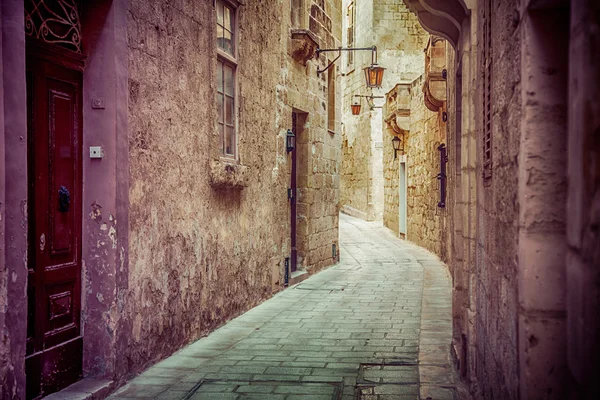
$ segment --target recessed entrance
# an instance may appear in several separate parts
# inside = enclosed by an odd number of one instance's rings
[[[80,379],[82,371],[82,353],[83,343],[80,323],[81,301],[82,174],[82,89],[81,56],[53,46],[31,41],[27,47],[28,179],[28,318],[26,351],[27,399],[38,398],[57,391]]]
[[[290,201],[291,253],[290,272],[295,272],[299,269],[304,269],[307,264],[306,256],[308,249],[308,230],[307,215],[309,208],[306,196],[306,191],[308,176],[308,139],[304,128],[307,122],[308,114],[300,111],[294,110],[292,113],[292,129],[296,138],[296,144],[291,156]]]

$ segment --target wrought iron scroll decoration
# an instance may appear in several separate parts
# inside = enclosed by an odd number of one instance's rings
[[[25,30],[27,35],[44,41],[48,43],[58,44],[75,51],[81,54],[81,23],[77,7],[76,0],[27,0],[25,7]]]

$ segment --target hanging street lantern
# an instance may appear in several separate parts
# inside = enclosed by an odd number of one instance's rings
[[[382,81],[385,68],[378,66],[377,61],[377,49],[374,45],[372,52],[372,64],[368,67],[364,68],[366,83],[367,87],[372,88],[380,88],[382,84]]]
[[[397,157],[397,152],[400,148],[401,139],[397,136],[395,136],[392,138],[392,142],[394,151],[394,159],[398,158]]]
[[[370,66],[364,68],[366,83],[367,87],[372,88],[380,88],[382,84],[383,75],[385,68],[377,66],[375,63]]]
[[[375,106],[374,101],[374,99],[385,98],[384,96],[362,95],[356,94],[352,97],[359,99],[357,100],[355,99],[353,104],[351,106],[352,111],[352,115],[359,115],[361,109],[360,98],[366,98],[370,110],[373,110],[375,108],[383,108],[380,106]]]
[[[294,150],[295,146],[295,135],[293,131],[289,129],[287,130],[286,139],[286,149],[288,153]]]
[[[361,104],[357,101],[355,101],[351,106],[352,115],[359,115],[360,113],[361,108]]]

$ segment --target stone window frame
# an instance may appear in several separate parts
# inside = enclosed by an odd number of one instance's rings
[[[216,47],[217,57],[217,84],[215,98],[217,104],[218,114],[216,126],[219,132],[221,158],[238,161],[238,104],[239,100],[238,81],[238,66],[239,28],[239,5],[237,2],[228,0],[214,0],[215,16],[215,36],[217,39]],[[220,24],[219,17],[219,6],[230,10],[232,20],[230,24],[231,30],[226,31],[232,35],[232,51],[230,52],[220,46],[218,39],[219,37],[219,27],[225,31],[224,22]],[[226,68],[232,69],[233,93],[229,95],[225,93],[225,72]],[[225,119],[226,111],[226,97],[232,98],[233,102],[232,121],[229,125]],[[226,147],[227,127],[233,128],[233,136],[232,143],[229,152]],[[218,81],[220,69],[223,88],[221,92]],[[223,96],[223,105],[219,107],[221,101],[220,96]]]
[[[346,47],[355,47],[356,27],[356,6],[354,1],[351,1],[348,5],[346,12],[346,16],[348,25],[347,26]],[[346,52],[346,67],[348,71],[353,70],[355,65],[355,60],[354,53],[349,51],[350,52]]]
[[[493,73],[492,24],[492,18],[491,14],[492,6],[492,0],[485,0],[483,6],[483,55],[482,59],[483,65],[483,88],[482,92],[483,110],[482,120],[483,124],[482,148],[482,165],[483,169],[482,173],[484,184],[490,184],[492,176],[493,145],[492,136],[492,87]]]
[[[290,20],[292,29],[307,29],[308,25],[307,18],[306,4],[305,0],[290,0]]]
[[[326,126],[328,133],[332,134],[336,133],[337,112],[336,107],[336,80],[337,78],[335,65],[327,71],[327,126]]]

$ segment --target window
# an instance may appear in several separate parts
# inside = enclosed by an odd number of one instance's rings
[[[347,11],[347,47],[354,47],[355,42],[354,37],[355,39],[355,27],[354,29],[355,21],[355,15],[354,4],[353,2],[349,4]],[[347,66],[350,70],[354,65],[354,52],[350,51],[346,52],[347,56]]]
[[[221,0],[216,0],[217,24],[217,93],[218,127],[221,140],[222,154],[229,157],[236,157],[237,144],[236,119],[237,110],[236,93],[237,46],[236,40],[237,22],[236,9],[229,4]]]
[[[328,131],[331,133],[335,133],[336,123],[336,105],[335,101],[336,97],[335,76],[335,66],[334,66],[328,70],[328,94],[327,111],[328,115],[327,124]]]
[[[491,10],[491,0],[484,1],[483,36],[483,74],[484,78],[483,97],[483,173],[484,183],[489,183],[492,176],[492,110],[491,103],[492,81],[492,53]]]
[[[297,29],[305,28],[305,0],[290,0],[291,14],[291,24],[292,28]]]

